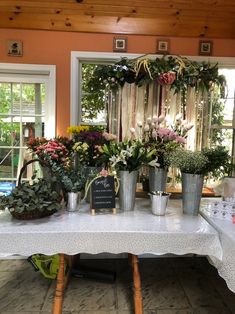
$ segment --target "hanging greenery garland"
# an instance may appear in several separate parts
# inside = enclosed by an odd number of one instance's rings
[[[177,93],[185,91],[190,86],[202,91],[206,90],[208,91],[213,90],[215,85],[220,87],[222,92],[225,86],[226,81],[224,76],[218,74],[218,64],[213,65],[208,62],[198,62],[190,60],[184,57],[176,56],[164,56],[160,58],[152,59],[145,56],[135,59],[121,58],[121,60],[112,65],[99,65],[94,71],[93,76],[88,83],[94,91],[106,88],[115,89],[119,87],[123,87],[126,82],[130,84],[134,83],[138,86],[154,81],[161,85],[168,85]]]

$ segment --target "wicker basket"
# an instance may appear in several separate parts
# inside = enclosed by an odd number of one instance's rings
[[[21,213],[16,213],[18,212],[12,211],[10,212],[12,216],[13,217],[19,220],[30,220],[42,218],[50,216],[56,212],[57,211],[45,211],[41,212],[37,210],[33,210],[35,211],[25,211]]]
[[[19,220],[28,220],[37,219],[50,216],[56,212],[55,210],[50,211],[46,210],[42,211],[37,210],[34,210],[30,211],[24,211],[20,213],[14,211],[10,211],[10,212],[12,216],[13,217]],[[18,181],[18,186],[21,186],[21,181],[23,174],[26,169],[28,165],[34,162],[39,162],[42,167],[46,167],[45,166],[41,160],[37,159],[33,159],[23,164],[25,165],[21,168]]]

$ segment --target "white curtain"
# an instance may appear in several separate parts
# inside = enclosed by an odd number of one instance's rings
[[[153,80],[151,83],[139,87],[134,84],[126,84],[117,91],[113,91],[109,97],[108,113],[109,127],[109,131],[116,134],[120,141],[131,136],[130,128],[138,129],[137,123],[141,122],[143,126],[147,123],[147,119],[154,116],[167,115],[170,120],[174,121],[175,116],[180,113],[185,120],[189,123],[191,123],[195,126],[188,132],[187,141],[187,148],[193,150],[198,150],[208,145],[211,108],[207,92],[199,92],[193,87],[188,87],[185,93],[175,93],[173,89],[170,89],[169,85],[162,86]]]

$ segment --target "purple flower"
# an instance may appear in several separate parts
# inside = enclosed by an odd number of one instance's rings
[[[162,139],[165,137],[166,137],[170,134],[171,130],[166,128],[159,128],[157,131],[159,137]]]

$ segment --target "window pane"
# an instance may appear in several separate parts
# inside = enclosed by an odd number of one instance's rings
[[[225,98],[221,100],[224,105],[223,114],[224,123],[222,123],[226,126],[232,126],[233,115],[234,107],[235,84],[234,81],[235,73],[235,69],[221,69],[220,68],[219,73],[224,75],[226,77],[227,87],[225,93]]]
[[[0,82],[0,113],[8,114],[11,113],[12,95],[11,88],[11,84],[9,83]]]
[[[44,107],[45,107],[44,103],[45,97],[45,89],[44,84],[22,84],[22,109],[21,113],[22,115],[27,114],[25,115],[33,114],[31,115],[38,114],[44,114],[45,111]]]
[[[44,130],[45,118],[43,117],[37,117],[32,116],[30,117],[26,116],[28,117],[22,117],[22,140],[23,146],[26,146],[26,144],[30,138],[39,137],[43,137],[44,135]]]
[[[0,178],[13,178],[17,176],[17,172],[19,160],[19,149],[9,148],[3,148],[5,149],[1,149],[0,158]]]
[[[226,147],[229,151],[231,155],[232,154],[233,136],[233,129],[214,129],[210,131],[212,132],[211,133],[212,143],[218,145],[222,145]]]
[[[81,109],[81,123],[102,124],[107,124],[107,100],[108,96],[104,88],[100,88],[100,82],[96,82],[92,81],[92,84],[88,84],[92,75],[95,70],[99,69],[103,65],[91,64],[82,64],[82,86]]]
[[[1,149],[0,160],[0,181],[16,180],[19,175],[19,172],[25,161],[29,159],[28,152],[25,147],[30,138],[44,136],[44,127],[45,119],[44,114],[45,110],[45,106],[44,102],[45,98],[45,88],[44,84],[35,83],[31,84],[11,83],[0,83],[0,100],[1,104],[0,121],[0,146],[9,146]],[[30,179],[32,175],[32,171],[28,170],[23,174],[23,179]]]
[[[19,146],[20,144],[20,117],[4,116],[0,116],[0,146]]]

